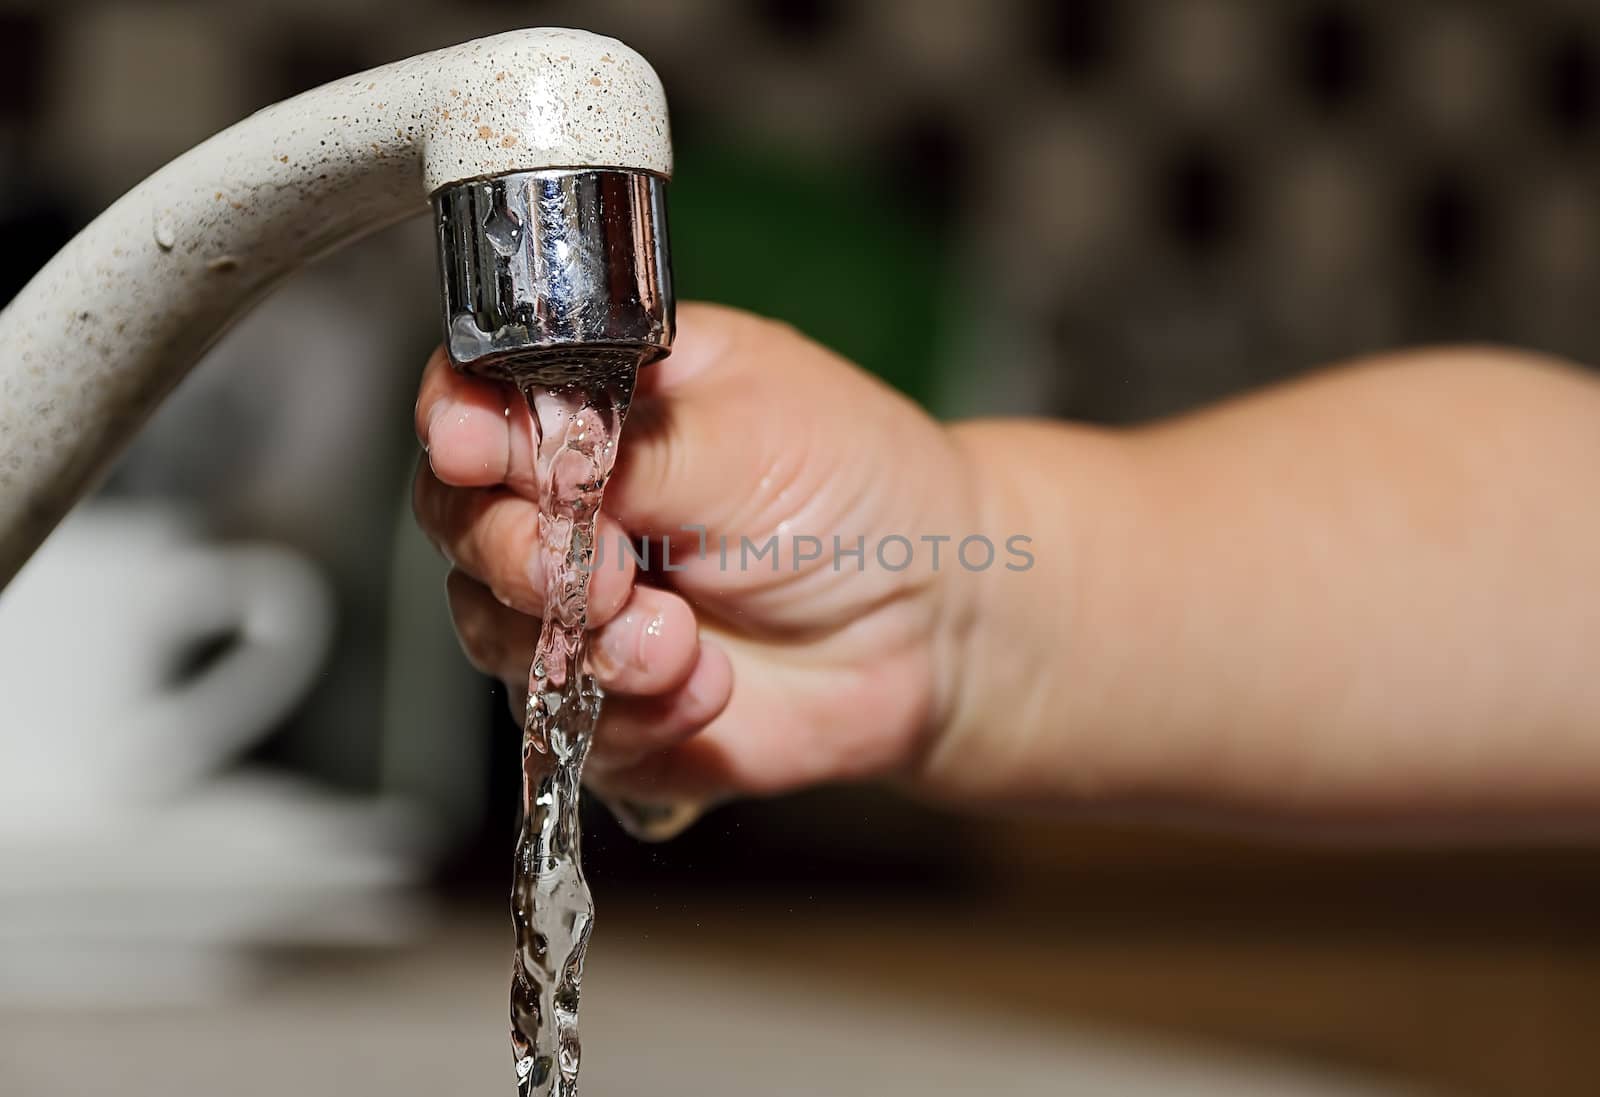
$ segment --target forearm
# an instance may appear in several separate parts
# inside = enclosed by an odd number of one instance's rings
[[[1016,527],[1035,538],[1036,567],[1028,573],[984,575],[970,636],[975,678],[935,767],[958,791],[1037,800],[1105,803],[1114,807],[1259,813],[1331,822],[1600,816],[1600,449],[1600,385],[1568,371],[1488,352],[1440,352],[1368,364],[1265,393],[1177,421],[1118,435],[1055,427],[982,424],[959,428],[989,500],[985,524]]]

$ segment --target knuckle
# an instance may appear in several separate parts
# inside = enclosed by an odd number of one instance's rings
[[[411,503],[414,518],[424,530],[428,530],[432,523],[431,487],[433,477],[425,455],[419,461],[412,480]]]
[[[467,660],[475,669],[487,674],[498,674],[504,665],[503,645],[498,630],[488,614],[478,604],[452,600],[452,617],[459,644]]]
[[[413,424],[417,439],[426,446],[430,416],[441,395],[441,370],[447,368],[447,362],[442,345],[432,352],[424,366],[417,397],[413,410]]]
[[[502,500],[482,513],[471,534],[472,556],[482,576],[501,603],[516,606],[530,606],[538,599],[529,572],[529,564],[535,554],[538,538],[536,517],[530,508],[511,500]]]
[[[450,547],[449,516],[455,494],[435,478],[425,459],[420,465],[413,480],[411,501],[413,516],[418,527],[433,547],[450,563],[455,563]]]

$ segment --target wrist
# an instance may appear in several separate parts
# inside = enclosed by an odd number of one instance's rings
[[[1098,640],[1085,636],[1085,621],[1107,621],[1103,600],[1132,534],[1138,492],[1127,437],[1095,429],[1016,420],[961,423],[947,429],[968,474],[964,487],[971,531],[997,546],[996,562],[985,568],[953,567],[945,577],[946,630],[937,674],[947,685],[940,725],[916,775],[923,791],[945,798],[1010,801],[1099,799],[1114,794],[1111,776],[1122,769],[1115,736],[1099,714],[1116,671],[1094,655]]]
[[[997,548],[996,560],[987,568],[965,568],[958,558],[940,577],[943,626],[939,631],[936,679],[942,686],[937,727],[914,775],[921,791],[943,798],[975,800],[1003,797],[1011,791],[1025,741],[1033,738],[1034,707],[1029,688],[1045,681],[1044,650],[1057,647],[1052,634],[1059,623],[1040,599],[1041,573],[1051,575],[1061,546],[1055,532],[1037,529],[1026,482],[1031,471],[1016,442],[1035,428],[1023,422],[977,421],[950,425],[945,429],[964,475],[958,487],[963,509],[961,538],[980,537]],[[1008,543],[1031,554],[1013,562],[1003,554]]]

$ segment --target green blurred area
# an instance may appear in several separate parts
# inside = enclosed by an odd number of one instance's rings
[[[868,369],[926,406],[935,390],[940,308],[947,276],[948,246],[924,209],[897,194],[893,184],[862,164],[801,157],[740,142],[712,139],[679,144],[670,196],[674,273],[679,300],[706,300],[740,307],[783,320]]]

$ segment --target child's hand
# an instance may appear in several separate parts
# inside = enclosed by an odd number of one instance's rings
[[[941,427],[901,397],[786,328],[730,311],[686,308],[675,355],[645,370],[606,504],[607,560],[593,580],[594,667],[613,694],[596,745],[592,775],[602,792],[650,802],[772,792],[830,779],[902,775],[930,793],[972,800],[1381,826],[1385,834],[1471,825],[1592,825],[1600,803],[1599,599],[1594,595],[1600,512],[1583,471],[1600,465],[1600,384],[1556,362],[1494,350],[1447,350],[1372,360],[1157,425],[1121,432],[1014,420]],[[437,355],[424,380],[417,421],[433,462],[417,480],[418,515],[458,568],[450,589],[459,630],[474,661],[519,687],[525,680],[540,603],[526,408],[508,390],[456,377]],[[616,566],[622,533],[671,537],[673,570],[642,584]],[[998,563],[968,571],[958,544],[976,534],[1001,548]],[[1037,547],[1020,569],[1003,555],[1021,534]],[[835,536],[848,551],[865,539],[865,561],[835,556]],[[778,558],[745,553],[777,537]]]
[[[653,802],[773,792],[828,780],[901,774],[925,757],[950,715],[968,600],[948,542],[937,570],[922,535],[958,535],[974,527],[972,472],[950,434],[897,393],[784,326],[722,308],[683,307],[673,355],[642,370],[599,529],[603,554],[591,584],[591,665],[609,695],[587,772],[602,791]],[[457,375],[437,352],[427,366],[416,410],[417,431],[429,454],[416,480],[415,507],[422,526],[455,566],[448,592],[459,635],[473,664],[507,682],[519,715],[543,600],[528,412],[513,388]],[[881,566],[874,550],[885,537],[904,537],[916,548],[912,565],[899,572]],[[622,543],[640,535],[651,538],[650,574],[644,582]],[[835,536],[848,554],[864,539],[865,556],[835,555]],[[661,538],[670,540],[670,571],[662,569]],[[898,566],[903,549],[893,541],[889,563]]]

